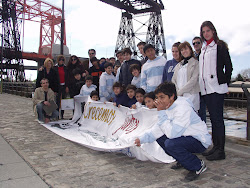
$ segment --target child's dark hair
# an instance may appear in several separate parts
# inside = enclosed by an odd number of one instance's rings
[[[90,61],[93,65],[93,62],[96,62],[96,60],[99,64],[99,60],[95,57],[92,57],[90,60]]]
[[[141,45],[145,46],[146,44],[147,43],[142,41],[138,43],[137,46],[137,47]]]
[[[137,71],[141,72],[140,66],[137,64],[132,64],[131,66],[130,64],[129,71],[132,73],[133,70],[139,70]]]
[[[146,44],[143,49],[144,53],[149,49],[151,48],[155,50],[155,47],[151,44]]]
[[[168,95],[169,99],[173,94],[174,96],[174,100],[178,99],[177,98],[177,94],[175,84],[171,82],[166,81],[166,82],[163,83],[158,86],[155,90],[155,94],[164,93],[166,95]]]
[[[93,76],[89,75],[85,77],[86,82],[87,80],[91,80],[93,83]]]
[[[124,90],[124,88],[121,83],[117,82],[116,81],[113,85],[113,89],[116,87],[122,88],[121,89],[122,92]]]
[[[155,100],[156,97],[154,92],[148,92],[150,93],[146,93],[144,96],[144,100],[146,98],[150,98],[154,100]]]
[[[135,92],[135,94],[139,93],[143,95],[144,97],[145,93],[145,90],[141,88],[137,88]]]
[[[108,62],[104,64],[104,67],[105,69],[109,67],[109,66],[113,67],[113,64],[109,62]]]
[[[133,85],[129,84],[130,85],[127,85],[126,90],[127,92],[130,88],[131,89],[135,91],[137,89],[135,85]]]
[[[97,95],[99,99],[99,95],[98,91],[94,90],[90,93],[90,95],[91,99],[93,96]]]
[[[123,54],[127,53],[131,55],[132,55],[132,50],[131,52],[130,48],[125,48],[121,51],[123,51]]]
[[[75,68],[75,70],[74,68],[72,72],[74,76],[80,74],[81,74],[81,70],[77,68]]]

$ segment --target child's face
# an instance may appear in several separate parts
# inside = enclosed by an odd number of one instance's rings
[[[144,99],[144,96],[140,93],[136,93],[136,100],[140,103],[142,104]]]
[[[135,91],[132,89],[128,89],[127,92],[128,97],[131,99],[135,96]]]
[[[120,67],[116,66],[114,68],[114,73],[117,74],[117,69]]]
[[[86,86],[89,87],[91,86],[93,82],[91,81],[93,80],[86,80]]]
[[[152,48],[150,48],[146,50],[145,53],[147,57],[151,60],[154,60],[156,56],[156,53],[154,49]]]
[[[140,73],[137,69],[135,69],[132,71],[132,75],[136,77],[138,77]]]
[[[74,75],[74,76],[76,80],[80,80],[81,79],[81,75],[79,74],[78,74]]]
[[[100,98],[96,95],[94,95],[90,98],[94,101],[98,101],[99,99]]]
[[[174,101],[174,95],[173,95],[170,97],[167,95],[161,92],[157,94],[156,95],[156,100],[162,103],[162,105],[166,107],[166,110],[170,105],[171,107],[171,105]]]
[[[129,61],[131,59],[131,55],[128,53],[124,53],[124,59],[125,61]]]
[[[111,75],[113,71],[113,67],[109,66],[110,67],[105,68],[105,72],[110,75]]]
[[[154,101],[152,98],[147,97],[144,99],[145,105],[148,106],[146,107],[150,109],[155,108]]]
[[[121,88],[119,87],[114,87],[113,90],[115,95],[119,95],[121,92]]]

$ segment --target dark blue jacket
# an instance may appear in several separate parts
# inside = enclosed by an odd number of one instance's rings
[[[136,99],[134,96],[131,100],[129,97],[129,100],[127,102],[127,107],[129,107],[129,108],[138,101]]]
[[[119,82],[126,87],[129,83],[130,85],[133,78],[133,75],[132,74],[129,70],[130,65],[134,64],[138,64],[141,68],[141,62],[137,60],[133,59],[128,60],[130,61],[125,61],[122,65],[120,69]]]
[[[174,70],[175,66],[179,63],[174,59],[167,61],[167,63],[165,65],[163,72],[162,82],[167,81],[171,81],[172,78],[174,73]]]
[[[123,92],[118,95],[115,95],[115,97],[114,101],[118,107],[119,104],[120,105],[128,107],[127,102],[128,104],[129,98],[125,92]]]

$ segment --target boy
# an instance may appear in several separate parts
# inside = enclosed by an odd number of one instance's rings
[[[198,178],[200,174],[206,170],[206,166],[203,160],[201,160],[195,155],[192,153],[201,153],[205,151],[211,143],[211,137],[208,132],[206,124],[202,121],[193,109],[192,104],[187,98],[181,97],[177,98],[176,89],[174,84],[170,82],[164,82],[157,87],[155,91],[156,96],[157,100],[155,102],[158,112],[158,123],[154,125],[151,129],[135,140],[135,144],[139,147],[142,143],[153,142],[158,138],[162,138],[158,142],[167,154],[170,155],[177,160],[177,164],[171,167],[173,169],[186,168],[189,172],[185,177],[186,180],[190,181],[194,180]]]
[[[72,98],[80,93],[81,87],[83,86],[84,82],[84,77],[83,79],[80,73],[82,72],[80,70],[76,68],[77,69],[75,69],[72,71],[75,79],[73,83],[72,84],[72,88],[70,94],[70,98]]]
[[[115,82],[115,78],[113,74],[112,75],[113,70],[113,66],[112,63],[105,63],[104,68],[105,68],[105,72],[103,73],[102,74],[100,78],[99,85],[100,101],[102,102],[111,101],[109,102],[113,101],[114,96],[113,87],[113,83]]]
[[[95,90],[93,90],[90,94],[90,96],[91,100],[96,101],[100,100],[99,99],[99,95],[97,91]]]
[[[146,44],[143,49],[144,51],[144,52],[148,58],[147,62],[143,65],[141,73],[141,88],[143,88],[146,92],[147,93],[155,90],[156,87],[160,84],[162,80],[163,70],[167,60],[162,56],[156,57],[156,52],[154,46],[150,44]]]
[[[137,102],[135,96],[135,94],[136,86],[132,85],[129,84],[126,88],[127,95],[129,99],[127,102],[127,107],[131,108],[133,104],[135,104]]]
[[[129,69],[133,76],[134,76],[131,82],[131,84],[137,86],[135,87],[140,88],[141,80],[141,70],[140,66],[136,64],[132,64]]]
[[[125,88],[129,83],[130,85],[133,78],[133,77],[132,73],[129,70],[130,65],[135,64],[139,65],[139,67],[141,67],[141,63],[137,60],[133,59],[131,59],[132,52],[129,48],[125,48],[123,51],[124,59],[125,60],[123,64],[121,65],[119,79],[119,81]]]
[[[118,107],[120,106],[118,105],[127,106],[127,101],[128,103],[129,99],[127,95],[124,91],[124,89],[121,84],[122,83],[116,82],[115,82],[113,86],[113,90],[115,95],[114,101],[114,105]]]
[[[82,87],[80,91],[80,96],[90,96],[90,93],[94,90],[96,90],[97,86],[91,83],[93,83],[93,77],[90,75],[89,75],[85,77],[85,83]]]
[[[100,88],[98,88],[99,86],[99,80],[101,75],[104,70],[103,68],[100,68],[99,60],[95,57],[92,57],[90,60],[93,65],[89,70],[89,75],[93,76],[93,84],[97,86],[97,90]]]
[[[146,44],[146,43],[142,41],[138,43],[137,46],[142,56],[140,57],[142,57],[141,62],[142,65],[145,64],[148,59],[143,50],[143,49]]]

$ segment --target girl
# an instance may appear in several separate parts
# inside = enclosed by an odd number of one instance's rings
[[[177,42],[172,45],[172,53],[173,59],[168,61],[167,62],[164,68],[162,80],[162,82],[169,81],[171,81],[172,78],[174,73],[174,69],[177,64],[181,61],[181,54],[178,48],[181,43],[179,42]]]
[[[211,21],[206,21],[201,24],[200,30],[200,36],[205,45],[201,50],[201,53],[199,59],[200,66],[199,71],[199,83],[201,91],[201,95],[204,96],[205,102],[207,106],[210,116],[212,126],[212,130],[213,148],[208,152],[203,154],[207,160],[220,160],[225,159],[225,153],[224,149],[225,141],[225,127],[223,117],[223,112],[224,96],[228,91],[228,85],[231,79],[232,69],[233,71],[232,64],[228,49],[227,43],[219,39],[217,32]]]
[[[179,51],[181,51],[181,56],[182,54],[183,59],[175,68],[174,74],[172,78],[172,82],[176,85],[177,95],[179,96],[183,96],[188,98],[192,101],[195,111],[198,111],[200,106],[199,93],[200,90],[199,85],[198,78],[199,80],[199,63],[193,56],[193,51],[191,45],[187,42],[186,41],[179,45]]]

